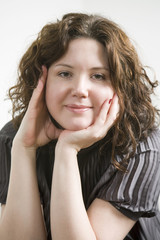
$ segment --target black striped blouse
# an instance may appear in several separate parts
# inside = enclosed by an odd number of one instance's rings
[[[81,150],[78,156],[78,161],[81,180],[84,203],[86,208],[87,209],[95,198],[99,198],[109,202],[123,214],[132,219],[137,221],[130,233],[126,236],[125,240],[160,240],[160,213],[158,209],[158,200],[160,193],[160,131],[157,129],[151,133],[149,137],[144,141],[139,143],[134,157],[130,159],[127,169],[127,173],[123,173],[115,168],[111,162],[111,150],[109,146],[104,154],[99,157],[98,150],[98,143],[87,149]],[[54,148],[56,143],[52,143],[37,150],[37,173],[40,195],[44,210],[46,224],[48,232],[48,240],[51,239],[50,231],[49,214],[52,173],[54,162]],[[7,195],[11,161],[11,151],[12,141],[16,133],[11,122],[8,122],[0,132],[0,203],[5,204]],[[117,155],[117,162],[122,160]]]

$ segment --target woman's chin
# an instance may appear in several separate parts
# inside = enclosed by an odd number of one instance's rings
[[[74,131],[79,131],[85,129],[84,127],[69,127],[64,129],[67,129],[65,130]]]
[[[63,128],[70,131],[79,131],[85,129],[86,129],[92,124],[85,124],[81,125],[83,124],[77,125],[76,125],[67,124],[63,125]]]
[[[78,123],[78,121],[74,122],[76,121],[72,122],[64,121],[59,121],[59,122],[56,120],[50,115],[51,120],[53,123],[57,128],[71,131],[77,131],[85,129],[89,127],[92,123],[90,122],[82,122],[82,121]]]

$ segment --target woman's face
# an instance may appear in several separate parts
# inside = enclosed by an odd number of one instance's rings
[[[46,103],[49,111],[52,116],[64,129],[73,130],[78,130],[86,128],[92,124],[95,120],[97,116],[104,101],[112,99],[114,92],[110,81],[110,77],[107,60],[107,56],[106,51],[102,44],[92,39],[88,39],[82,38],[80,39],[72,40],[69,45],[69,47],[65,55],[51,65],[48,71],[48,76],[46,86]]]

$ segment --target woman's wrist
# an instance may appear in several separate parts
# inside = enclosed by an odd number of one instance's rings
[[[63,155],[61,154],[66,155],[73,155],[77,156],[78,152],[78,151],[75,147],[70,145],[66,143],[61,143],[63,142],[58,141],[56,145],[55,151],[56,155],[61,155],[59,154]]]
[[[24,146],[21,142],[16,139],[14,139],[13,142],[11,152],[12,156],[17,156],[16,159],[19,156],[25,156],[23,155],[27,156],[32,159],[36,159],[36,147],[28,147]]]

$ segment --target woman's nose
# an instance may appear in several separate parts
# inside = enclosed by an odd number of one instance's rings
[[[88,86],[87,80],[83,77],[81,77],[77,79],[73,82],[72,91],[72,96],[80,98],[87,98],[88,96],[88,89],[89,91]]]

